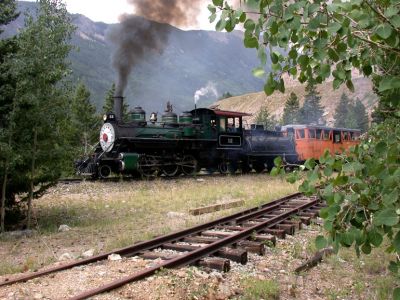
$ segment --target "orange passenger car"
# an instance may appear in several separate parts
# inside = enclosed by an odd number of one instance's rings
[[[319,159],[324,153],[327,148],[331,154],[337,153],[341,153],[349,149],[350,147],[359,144],[360,130],[341,128],[334,128],[311,125],[287,125],[282,127],[282,132],[284,136],[293,137],[295,143],[295,147],[297,155],[297,160],[301,162],[311,158]]]

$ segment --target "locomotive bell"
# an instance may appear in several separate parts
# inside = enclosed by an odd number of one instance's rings
[[[157,122],[157,113],[153,112],[152,114],[151,112],[150,120],[153,124]]]
[[[145,122],[146,120],[146,112],[140,107],[135,107],[134,109],[129,112],[130,121],[135,122]]]

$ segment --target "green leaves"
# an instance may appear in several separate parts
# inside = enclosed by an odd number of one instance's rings
[[[375,229],[373,229],[369,231],[368,234],[367,233],[369,243],[375,246],[375,247],[379,247],[383,241],[383,236]]]
[[[376,226],[380,226],[384,225],[389,226],[393,226],[399,223],[399,217],[396,213],[394,209],[387,208],[377,212],[375,216],[374,214],[374,223]]]
[[[244,44],[246,48],[258,48],[259,45],[258,40],[255,36],[246,36],[244,40]]]
[[[400,88],[400,77],[398,76],[384,76],[380,82],[379,87],[379,92],[382,92],[393,89],[396,89]]]
[[[329,206],[321,211],[321,216],[325,221],[324,228],[328,231],[329,239],[318,237],[316,243],[321,248],[330,240],[336,245],[349,246],[356,243],[356,252],[370,253],[373,247],[381,247],[383,240],[387,238],[391,243],[390,251],[398,251],[400,247],[400,237],[398,233],[400,213],[400,204],[398,183],[400,179],[399,152],[400,129],[398,125],[399,103],[397,89],[400,89],[400,78],[395,63],[398,59],[400,19],[398,1],[374,2],[373,4],[385,17],[373,12],[370,7],[360,0],[342,1],[298,1],[288,2],[284,7],[281,0],[250,0],[260,14],[258,20],[248,19],[246,15],[233,13],[232,8],[222,1],[212,1],[222,7],[226,23],[233,14],[238,22],[243,22],[245,30],[244,43],[247,48],[256,48],[262,66],[266,65],[267,57],[265,47],[270,48],[271,72],[266,76],[264,66],[252,70],[255,76],[265,78],[264,92],[269,96],[277,90],[284,91],[283,75],[289,75],[303,83],[312,81],[319,83],[333,76],[333,87],[337,89],[345,84],[350,91],[354,91],[355,87],[352,78],[352,70],[357,69],[365,76],[373,76],[377,91],[386,99],[388,111],[393,110],[393,119],[388,119],[368,133],[368,139],[346,154],[334,155],[327,153],[320,157],[318,166],[315,160],[308,160],[300,168],[303,172],[291,173],[287,178],[288,182],[304,179],[298,190],[308,194],[316,192],[316,184],[322,184],[321,194]],[[284,168],[280,163],[272,170],[271,174],[282,174]],[[215,13],[211,7],[210,14]]]
[[[253,69],[252,74],[253,72],[253,76],[261,78],[262,77],[265,75],[265,71],[264,68],[260,67]]]
[[[383,39],[388,39],[392,33],[392,27],[388,24],[384,23],[377,26],[375,30],[376,34]]]
[[[272,94],[275,90],[276,86],[276,82],[274,80],[272,76],[272,74],[270,74],[266,83],[264,86],[264,90],[267,96],[272,95]]]
[[[400,231],[398,231],[394,239],[393,240],[393,245],[395,250],[399,255],[400,253]]]
[[[216,6],[222,6],[223,4],[223,0],[212,0],[213,4]]]
[[[316,237],[315,244],[317,249],[320,250],[326,247],[328,243],[327,244],[327,240],[322,236],[320,235]]]
[[[253,20],[249,19],[247,19],[244,24],[244,29],[245,27],[246,31],[250,31],[253,32],[256,26],[255,22]]]
[[[338,32],[342,27],[343,26],[339,23],[335,22],[331,22],[328,27],[327,30],[329,34],[332,34]]]

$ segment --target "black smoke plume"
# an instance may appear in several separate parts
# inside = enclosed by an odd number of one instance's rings
[[[172,27],[166,24],[185,27],[196,23],[196,17],[199,12],[199,5],[203,0],[194,0],[190,1],[180,0],[126,0],[135,7],[135,15],[124,15],[120,17],[120,22],[109,34],[110,40],[117,46],[113,58],[113,65],[117,72],[118,78],[115,96],[122,96],[127,84],[128,78],[134,66],[142,60],[144,56],[152,52],[162,52],[168,41],[168,37]]]

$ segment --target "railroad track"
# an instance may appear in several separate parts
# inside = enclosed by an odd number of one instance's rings
[[[118,254],[124,257],[140,256],[146,259],[161,259],[161,263],[107,284],[72,297],[71,300],[84,299],[118,288],[126,284],[152,275],[161,269],[181,267],[187,265],[197,265],[217,269],[225,272],[230,270],[230,261],[247,264],[247,253],[252,252],[263,255],[267,243],[275,244],[276,237],[284,238],[286,234],[294,234],[296,230],[300,229],[303,223],[309,224],[312,218],[317,217],[319,210],[325,205],[315,196],[307,197],[300,193],[296,193],[268,203],[258,207],[253,208],[197,226],[177,232],[162,236],[111,252],[29,274],[0,282],[0,287],[20,282],[24,282],[48,274],[107,259],[110,254]],[[166,254],[164,250],[174,250],[173,254]]]

